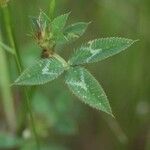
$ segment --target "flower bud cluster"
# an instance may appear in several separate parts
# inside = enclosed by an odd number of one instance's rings
[[[33,36],[36,41],[41,48],[44,49],[50,50],[50,49],[52,50],[54,48],[55,44],[53,37],[53,34],[51,33],[50,20],[46,14],[42,12],[41,12],[38,18],[32,18],[33,24],[34,25],[33,30],[34,31]]]

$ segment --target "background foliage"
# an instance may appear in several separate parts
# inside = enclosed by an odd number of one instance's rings
[[[44,144],[44,149],[60,150],[65,149],[100,150],[148,150],[150,146],[150,132],[149,125],[150,105],[149,101],[150,97],[150,71],[149,67],[150,59],[149,60],[150,52],[149,50],[150,46],[149,40],[150,32],[149,28],[150,24],[149,18],[150,12],[149,6],[150,4],[149,0],[91,0],[62,0],[57,2],[57,6],[55,14],[58,15],[71,11],[70,23],[81,21],[87,22],[92,21],[84,37],[81,38],[72,44],[64,47],[65,51],[60,51],[61,55],[67,59],[73,51],[72,47],[76,47],[86,41],[100,37],[120,36],[135,39],[140,39],[140,41],[126,51],[118,55],[96,64],[87,66],[87,67],[99,82],[100,81],[106,92],[110,102],[112,109],[116,116],[116,120],[83,104],[68,92],[61,79],[55,81],[45,85],[35,88],[31,94],[33,107],[38,134],[43,140],[40,141]],[[34,41],[26,34],[30,33],[31,29],[29,16],[35,16],[39,14],[39,8],[47,12],[49,5],[49,0],[34,0],[30,1],[20,0],[12,0],[10,4],[13,26],[13,31],[16,38],[19,49],[24,66],[25,67],[31,64],[39,56],[40,50],[34,43]],[[26,137],[31,136],[28,127],[24,132],[23,136],[27,138],[26,143],[14,139],[14,145],[21,145],[22,149],[33,149],[34,143]],[[0,135],[5,131],[5,117],[2,105],[2,101],[0,101]],[[12,57],[8,55],[7,63],[10,65],[9,71],[11,72],[11,81],[15,80],[17,71],[12,62]],[[16,108],[17,112],[19,112],[20,94],[17,87],[13,87],[13,94],[16,100],[17,107]],[[6,36],[4,29],[3,20],[0,15],[0,28],[2,28],[3,35]],[[2,137],[0,136],[0,145],[1,146],[5,147]],[[10,138],[4,141],[13,140]]]

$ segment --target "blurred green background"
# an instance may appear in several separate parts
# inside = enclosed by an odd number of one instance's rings
[[[95,38],[117,36],[141,40],[130,48],[120,54],[99,63],[88,65],[87,67],[101,84],[105,90],[110,102],[113,111],[117,119],[113,119],[104,113],[97,111],[82,103],[70,93],[61,79],[52,82],[45,85],[36,87],[33,91],[32,100],[32,104],[35,114],[37,130],[42,142],[43,141],[46,145],[54,145],[52,150],[66,149],[71,150],[149,150],[150,148],[150,64],[150,0],[56,0],[57,5],[55,12],[55,16],[71,11],[71,14],[68,23],[71,23],[79,21],[92,22],[83,37],[70,45],[64,47],[60,53],[64,58],[68,59],[74,48],[78,47],[82,43]],[[10,5],[14,34],[17,40],[20,54],[25,67],[32,63],[39,55],[40,49],[36,46],[34,42],[28,35],[31,31],[31,27],[30,16],[38,16],[40,8],[46,12],[48,11],[50,0],[11,0]],[[0,109],[0,122],[1,132],[5,129],[4,113],[1,104]],[[9,58],[11,77],[11,82],[17,77],[16,70],[11,62],[11,58]],[[18,89],[13,86],[14,96],[17,102],[19,100]],[[27,143],[22,149],[30,150],[32,144]],[[26,138],[26,133],[30,132],[26,129],[23,134]],[[2,16],[0,24],[3,30]],[[17,105],[16,110],[19,111],[19,105],[16,101]]]

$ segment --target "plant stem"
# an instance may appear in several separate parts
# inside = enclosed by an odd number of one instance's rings
[[[120,126],[117,120],[113,118],[107,117],[104,115],[102,115],[103,119],[107,122],[107,124],[110,128],[120,143],[124,144],[125,146],[128,142],[128,138]]]
[[[3,102],[4,110],[9,129],[13,132],[17,131],[16,130],[16,117],[14,105],[13,100],[13,96],[9,85],[10,85],[9,73],[7,65],[7,61],[6,61],[7,59],[4,51],[0,46],[0,71],[1,73],[0,78],[0,82],[2,98]],[[0,36],[0,41],[1,39],[1,34]]]
[[[52,20],[54,16],[54,14],[56,2],[55,0],[51,0],[50,4],[49,5],[49,15]]]
[[[22,67],[20,62],[21,62],[20,56],[18,50],[16,43],[14,39],[15,39],[12,31],[11,26],[10,18],[8,6],[3,8],[1,9],[3,9],[3,13],[5,24],[7,35],[11,46],[14,50],[15,51],[15,55],[13,56],[15,56],[15,60],[17,65],[17,68],[18,70],[20,74],[22,70],[21,69]]]
[[[17,66],[18,72],[21,73],[22,69],[22,64],[19,53],[16,43],[12,30],[10,18],[9,8],[8,7],[4,7],[6,8],[3,8],[3,12],[6,28],[6,29],[8,36],[11,47],[15,50],[15,59]],[[25,89],[24,87],[25,101],[26,106],[25,106],[28,110],[28,111],[30,118],[32,129],[33,134],[37,145],[37,150],[40,150],[39,142],[35,127],[34,120],[32,112],[32,110],[28,94],[26,87]],[[25,118],[23,118],[24,120],[25,122]],[[26,111],[25,113],[27,113]],[[26,118],[26,115],[25,116]]]
[[[26,97],[26,105],[27,105],[30,116],[31,123],[32,129],[32,131],[34,135],[37,146],[37,150],[40,150],[40,146],[38,137],[35,126],[34,119],[32,111],[32,110],[31,106],[32,108],[31,104],[28,94],[28,93],[27,89],[24,89],[24,90]]]
[[[63,65],[66,70],[68,70],[70,66],[69,65],[62,57],[55,53],[52,55],[58,60],[61,62],[62,62]]]

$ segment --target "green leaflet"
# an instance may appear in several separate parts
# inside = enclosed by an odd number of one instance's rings
[[[64,31],[64,35],[68,40],[68,41],[76,39],[83,35],[87,28],[89,24],[90,23],[81,22],[77,22],[79,23],[75,23],[67,27]]]
[[[73,41],[77,39],[81,36],[83,35],[87,28],[89,24],[90,23],[81,22],[76,23],[72,24],[65,28],[64,32],[61,34],[59,36],[57,40],[59,44],[65,44],[65,43]]]
[[[81,64],[97,62],[114,55],[124,50],[133,44],[135,41],[130,39],[114,37],[110,37],[112,38],[104,38],[93,40],[94,41],[89,41],[87,44],[83,45],[78,49],[75,52],[69,61],[70,64],[73,65],[77,65]]]
[[[60,61],[55,58],[50,58],[48,59],[42,59],[37,61],[30,67],[25,70],[15,82],[14,84],[17,85],[36,85],[43,84],[55,79],[56,78],[61,74],[62,74],[64,70],[64,66],[63,65]]]
[[[2,42],[0,40],[0,45],[3,49],[12,54],[15,54],[14,49],[11,48]]]
[[[64,39],[63,30],[66,24],[66,22],[70,13],[66,13],[66,14],[56,17],[52,22],[50,26],[50,29],[52,34],[53,40],[54,40],[56,45],[58,45],[62,43],[63,40],[64,42]]]
[[[75,68],[70,68],[67,73],[66,78],[66,83],[72,92],[80,99],[85,103],[96,109],[101,110],[113,116],[112,113],[111,108],[110,106],[106,95],[102,88],[98,82],[85,68],[79,67],[73,67]]]
[[[51,28],[52,32],[54,35],[55,36],[57,37],[58,34],[60,34],[60,31],[61,33],[66,24],[66,22],[70,13],[66,13],[66,14],[59,16],[54,19],[51,24]]]

